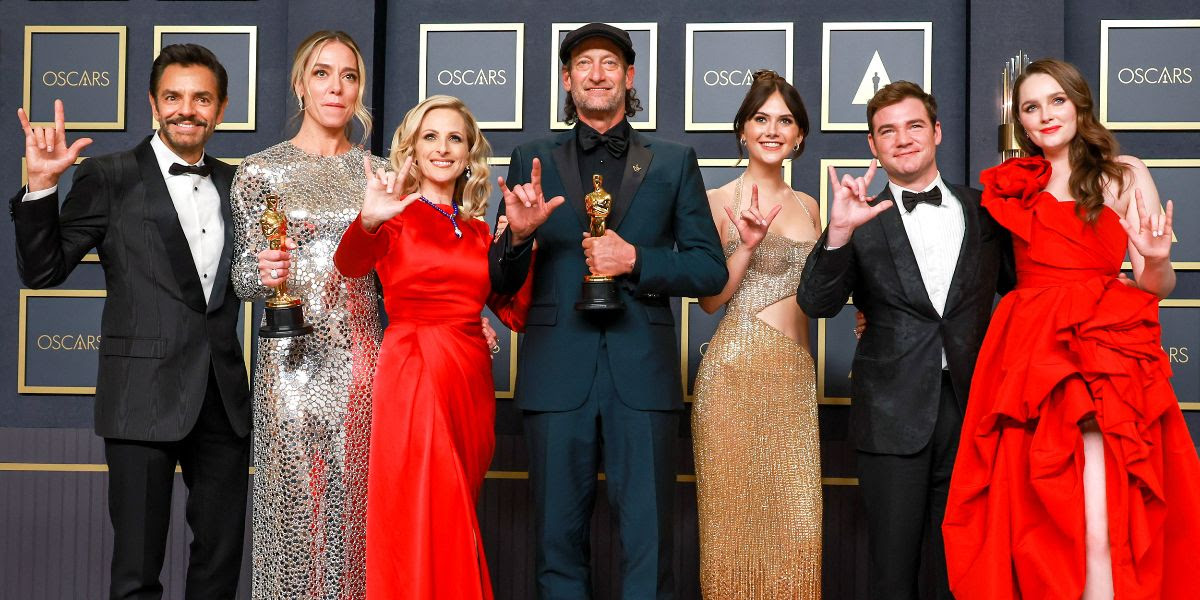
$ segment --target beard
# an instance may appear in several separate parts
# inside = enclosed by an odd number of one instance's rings
[[[572,91],[572,97],[578,112],[593,115],[599,114],[604,115],[610,115],[617,112],[623,112],[625,97],[625,90],[621,88],[619,93],[612,96],[598,97],[589,96],[585,90]]]
[[[188,150],[202,149],[213,133],[215,128],[210,126],[209,122],[196,116],[188,117],[173,117],[160,124],[165,140],[173,149]],[[195,131],[190,134],[180,135],[168,126],[186,122],[195,125]]]

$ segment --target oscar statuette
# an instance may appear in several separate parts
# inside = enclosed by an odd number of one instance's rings
[[[615,280],[612,276],[590,274],[584,277],[580,299],[574,304],[577,311],[615,311],[624,309],[624,304],[619,295]],[[595,190],[585,196],[585,206],[590,219],[589,233],[592,238],[603,237],[606,229],[606,221],[612,206],[613,198],[602,186],[603,180],[602,175],[594,174],[591,179]]]
[[[283,281],[273,288],[275,293],[266,300],[264,311],[265,323],[259,330],[259,336],[270,338],[286,338],[303,336],[313,331],[313,326],[304,322],[302,301],[287,292],[287,282]],[[266,196],[266,209],[260,218],[260,227],[272,250],[279,250],[284,248],[287,232],[287,220],[283,212],[278,209],[279,197],[273,194]]]

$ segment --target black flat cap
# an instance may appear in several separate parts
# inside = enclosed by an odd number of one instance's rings
[[[571,51],[583,41],[588,38],[595,37],[602,37],[611,41],[619,48],[628,64],[633,65],[635,54],[630,36],[626,31],[604,23],[590,23],[568,33],[561,43],[559,53],[561,64],[569,63]]]

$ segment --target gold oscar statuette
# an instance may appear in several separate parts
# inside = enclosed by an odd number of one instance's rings
[[[288,293],[286,280],[273,288],[274,292],[266,301],[264,311],[265,323],[259,330],[259,336],[271,338],[283,338],[303,336],[313,331],[313,327],[304,321],[302,301]],[[271,250],[284,250],[287,236],[287,220],[285,215],[279,208],[279,197],[270,193],[266,198],[266,209],[260,218],[260,228]]]
[[[580,299],[575,304],[575,309],[583,311],[611,311],[624,309],[624,303],[620,298],[614,277],[590,274],[585,276]],[[592,180],[594,190],[586,195],[584,199],[586,211],[590,218],[589,233],[592,238],[603,237],[606,230],[606,223],[612,207],[613,198],[603,187],[603,176],[594,173]]]

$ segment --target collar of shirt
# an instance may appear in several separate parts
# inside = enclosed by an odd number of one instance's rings
[[[601,149],[603,145],[598,145],[590,149],[590,151],[583,151],[581,139],[586,130],[594,132],[598,135],[603,135],[610,136],[614,135],[629,140],[631,136],[632,127],[626,118],[622,120],[602,134],[581,120],[576,123],[576,142],[579,146],[581,152],[589,154]]]
[[[942,179],[939,171],[932,182],[922,190],[914,190],[903,187],[889,180],[888,184],[895,204],[900,207],[901,216],[916,214],[926,209],[934,210],[940,208],[946,208],[957,205],[957,199]],[[939,207],[926,204],[920,204],[910,213],[904,210],[900,203],[903,191],[908,191],[914,193],[927,192],[935,187],[941,188],[942,196],[942,203]]]
[[[189,174],[171,175],[168,171],[172,164],[177,163],[194,166],[204,165],[204,161],[203,154],[200,160],[194,163],[189,163],[181,158],[170,149],[161,138],[159,133],[155,131],[151,141],[151,146],[155,154],[156,159],[164,180],[166,180],[171,177],[194,176]]]

